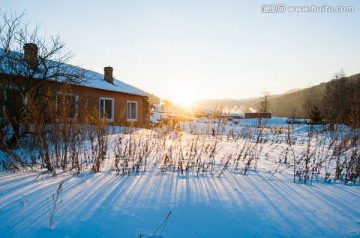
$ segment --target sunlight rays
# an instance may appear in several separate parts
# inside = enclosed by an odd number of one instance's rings
[[[189,90],[180,90],[180,91],[173,95],[173,97],[171,101],[174,102],[174,103],[186,108],[190,108],[192,106],[196,99],[196,94],[193,92]]]

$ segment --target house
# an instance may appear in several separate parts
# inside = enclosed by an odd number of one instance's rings
[[[11,113],[9,105],[25,104],[29,103],[27,93],[21,93],[21,89],[27,87],[29,80],[40,82],[43,81],[44,86],[46,84],[47,92],[51,92],[54,97],[50,100],[51,104],[46,104],[46,108],[53,107],[57,112],[55,118],[62,109],[66,109],[66,117],[80,121],[84,120],[85,110],[89,110],[96,111],[100,119],[108,122],[113,125],[132,125],[138,127],[144,126],[149,120],[149,105],[146,93],[113,77],[113,67],[104,67],[104,72],[103,74],[69,65],[61,66],[70,71],[79,70],[83,73],[84,80],[77,83],[64,83],[58,75],[56,80],[46,80],[41,76],[30,77],[14,76],[10,71],[4,73],[4,69],[0,73],[1,80],[0,91],[0,109],[7,114]],[[22,56],[29,65],[36,64],[37,60],[38,50],[37,46],[32,43],[24,45],[24,53]],[[19,106],[15,106],[16,110],[21,110]],[[16,80],[17,88],[13,85]]]
[[[257,112],[253,113],[245,113],[244,115],[245,119],[260,118],[271,118],[271,113],[265,112]]]

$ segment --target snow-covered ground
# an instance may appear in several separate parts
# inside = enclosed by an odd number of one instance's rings
[[[181,124],[184,133],[173,133],[167,136],[167,141],[156,137],[156,133],[146,133],[147,137],[160,142],[149,155],[146,172],[133,173],[126,175],[114,171],[114,147],[110,147],[109,155],[102,165],[102,172],[94,174],[88,169],[78,174],[60,172],[54,177],[44,171],[28,171],[15,173],[0,171],[0,237],[153,237],[250,237],[360,237],[360,185],[351,183],[345,184],[340,181],[325,182],[323,178],[306,183],[293,181],[293,168],[290,163],[278,163],[284,154],[286,133],[278,134],[267,131],[267,140],[259,144],[253,142],[252,134],[247,132],[247,139],[227,136],[220,136],[215,139],[210,136],[189,135],[203,126],[208,127],[204,121],[195,125]],[[216,157],[216,163],[212,164],[204,159],[207,164],[206,171],[198,173],[196,166],[182,172],[174,167],[179,166],[178,161],[163,170],[164,156],[158,146],[164,142],[170,157],[174,159],[178,152],[191,157],[183,149],[188,148],[184,139],[180,142],[179,137],[190,138],[203,146],[219,141]],[[249,144],[257,157],[246,174],[234,168],[234,157],[239,154],[245,143]],[[49,230],[49,211],[52,196],[62,181],[64,189],[59,198],[60,206],[55,216],[55,227]],[[301,143],[299,138],[306,138],[308,131],[300,124],[292,136],[298,139],[293,146],[298,156],[306,149],[306,143]],[[251,121],[245,121],[233,134],[240,135],[245,125],[251,128]],[[145,134],[139,130],[132,137],[145,138]],[[225,126],[225,131],[230,132],[232,127]],[[281,121],[277,128],[282,128]],[[230,162],[225,166],[228,157]],[[214,169],[208,169],[213,165]]]

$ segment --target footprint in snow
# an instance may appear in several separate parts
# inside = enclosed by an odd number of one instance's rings
[[[28,204],[28,200],[27,199],[25,200],[21,200],[20,203],[21,206],[24,207]]]

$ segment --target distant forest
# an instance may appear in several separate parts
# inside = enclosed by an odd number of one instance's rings
[[[340,99],[342,95],[347,95],[349,99],[345,99],[341,102],[344,104],[349,103],[355,103],[359,101],[349,102],[352,100],[358,100],[360,91],[359,87],[360,83],[360,74],[353,75],[348,77],[344,77],[338,74],[334,76],[333,80],[305,89],[293,90],[291,92],[278,95],[270,95],[270,111],[274,117],[296,117],[307,118],[309,117],[309,113],[313,106],[317,106],[323,114],[326,114],[327,108],[326,104],[334,103]],[[228,111],[241,112],[250,112],[258,109],[260,98],[257,98],[253,98],[237,100],[233,99],[213,100],[204,100],[196,102],[195,107],[201,108],[212,109],[221,105]],[[332,103],[329,97],[327,101],[324,101],[324,97],[327,87],[329,91],[331,87],[336,87],[335,82],[341,81],[342,79],[346,85],[339,90],[339,95],[332,94],[334,100]]]

